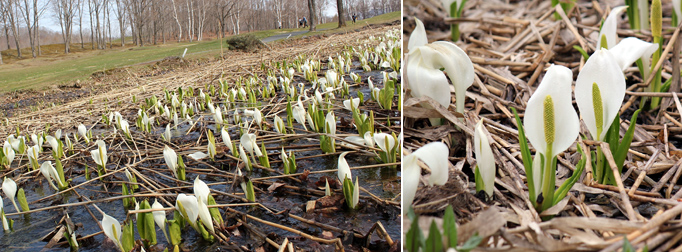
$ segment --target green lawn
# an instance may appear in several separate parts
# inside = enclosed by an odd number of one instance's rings
[[[72,53],[68,55],[58,54],[40,57],[36,59],[24,59],[16,60],[8,64],[0,65],[0,92],[4,92],[23,89],[33,89],[40,90],[55,84],[59,84],[81,79],[87,79],[93,72],[156,61],[171,56],[181,56],[185,48],[187,48],[187,58],[194,58],[210,56],[219,54],[221,40],[210,40],[212,41],[170,43],[163,45],[152,45],[141,47],[134,47],[116,48],[105,50],[87,51]],[[400,19],[400,12],[394,12],[359,21],[354,25],[350,21],[348,27],[340,29],[332,29],[337,26],[337,22],[318,25],[319,29],[330,28],[325,31],[319,31],[312,34],[343,32],[356,29],[367,24],[382,23]],[[305,29],[270,30],[251,32],[260,39],[280,33]]]

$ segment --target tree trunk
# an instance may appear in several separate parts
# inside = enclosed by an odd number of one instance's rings
[[[13,7],[12,4],[15,1],[10,0],[7,5],[8,15],[12,32],[12,33],[17,51],[17,56],[18,58],[22,58],[22,56],[21,49],[19,44],[18,27],[17,21],[18,17],[16,15],[16,6]]]
[[[343,6],[343,0],[336,0],[337,4],[338,16],[338,28],[345,27],[346,25],[345,18],[345,14]]]
[[[316,19],[317,21],[316,14],[316,7],[315,0],[308,0],[308,4],[310,19],[308,21],[310,28],[309,30],[312,31],[316,31]]]

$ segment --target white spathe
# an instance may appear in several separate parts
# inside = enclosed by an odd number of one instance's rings
[[[444,41],[438,41],[429,44],[427,38],[423,23],[419,19],[415,19],[417,26],[411,35],[408,46],[409,52],[406,66],[407,70],[406,74],[412,93],[415,97],[429,96],[447,108],[449,106],[451,98],[449,85],[444,72],[439,69],[444,68],[455,88],[456,102],[456,110],[463,113],[466,90],[474,82],[474,69],[471,61],[464,51],[452,42]]]
[[[495,167],[495,158],[492,151],[488,137],[489,134],[483,125],[482,120],[480,120],[476,125],[474,135],[474,152],[476,157],[476,161],[478,165],[478,169],[484,184],[484,191],[491,197],[493,196],[494,188],[494,182],[496,170]]]
[[[571,96],[572,71],[566,67],[557,65],[551,65],[548,69],[542,81],[535,92],[528,101],[524,119],[524,126],[527,137],[535,149],[549,158],[553,157],[562,152],[572,145],[578,136],[579,130],[579,120],[577,114],[573,108]],[[547,98],[551,98],[553,109],[549,114],[553,115],[553,118],[545,118],[544,104]],[[553,139],[552,146],[552,153],[547,153],[548,147],[546,140],[546,134]],[[545,120],[553,120],[554,129],[545,129]]]
[[[345,178],[349,178],[352,182],[352,176],[350,168],[345,158],[345,156],[350,152],[344,152],[339,156],[338,163],[338,174],[337,172],[338,177],[342,184],[343,184]]]
[[[618,114],[625,95],[626,84],[624,76],[614,57],[608,49],[600,49],[593,54],[588,60],[583,68],[578,75],[575,86],[575,97],[577,105],[584,122],[592,136],[596,140],[603,140],[610,126],[614,119]],[[601,135],[597,135],[597,120],[595,117],[595,104],[593,104],[593,85],[595,82],[598,86],[601,94],[603,122]],[[560,112],[555,115],[563,115]]]
[[[604,22],[598,36],[596,50],[600,49],[602,46],[601,41],[603,36],[606,37],[607,44],[606,47],[609,48],[613,48],[618,42],[618,38],[617,33],[618,23],[621,13],[626,10],[629,6],[619,6],[612,9],[610,13]]]
[[[122,232],[120,223],[115,219],[107,214],[103,213],[103,218],[101,222],[102,227],[104,232],[107,237],[116,243],[121,251],[125,251],[122,244],[121,240],[122,236]]]
[[[198,199],[202,201],[206,204],[208,203],[208,197],[210,193],[210,190],[206,183],[199,179],[199,176],[197,176],[194,181],[193,187],[194,193]]]
[[[106,147],[105,143],[101,140],[97,140],[96,142],[97,148],[96,150],[92,150],[91,152],[91,156],[96,163],[104,168],[106,168],[106,164],[108,159]]]
[[[176,209],[180,210],[179,203],[181,203],[185,211],[184,214],[182,211],[181,213],[190,223],[194,227],[196,228],[196,221],[198,217],[199,212],[199,208],[197,198],[194,196],[188,196],[182,193],[177,196],[176,201]]]
[[[353,111],[357,109],[359,105],[360,101],[360,98],[355,98],[351,99],[345,100],[343,102],[344,108],[350,111]]]
[[[403,201],[406,205],[402,208],[405,214],[406,213],[409,205],[411,205],[417,190],[421,176],[421,169],[418,164],[418,160],[421,159],[431,170],[431,175],[428,182],[430,186],[435,184],[438,185],[443,185],[447,182],[449,173],[449,164],[448,157],[449,151],[447,146],[441,142],[432,142],[423,146],[411,154],[404,156],[403,161]]]
[[[192,154],[190,154],[187,156],[193,159],[198,161],[207,157],[208,157],[208,154],[198,151]]]
[[[383,151],[387,153],[391,152],[395,147],[396,145],[396,139],[392,136],[394,135],[383,133],[375,133],[374,136],[374,140],[379,148]]]
[[[655,53],[658,48],[658,44],[646,42],[634,37],[629,37],[622,40],[614,47],[608,49],[623,72],[636,61],[641,58],[642,60],[644,72],[641,75],[647,78],[651,70],[651,57],[653,53]]]
[[[163,152],[164,159],[169,169],[172,171],[175,178],[178,178],[177,172],[178,164],[178,158],[176,152],[172,149],[167,146],[165,146]]]

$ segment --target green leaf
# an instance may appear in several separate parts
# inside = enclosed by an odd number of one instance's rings
[[[512,112],[513,110],[518,127],[519,140],[520,150],[522,154],[523,164],[525,169],[530,198],[531,202],[535,202],[535,191],[533,178],[532,174],[532,163],[531,154],[529,149],[522,122],[515,108],[511,107]]]
[[[623,242],[622,251],[625,252],[635,252],[636,250],[632,245],[627,238],[627,236],[625,236]]]
[[[22,212],[25,212],[30,211],[27,200],[25,194],[24,189],[22,188],[20,188],[17,193],[17,198],[19,202],[20,207],[22,210]]]
[[[477,164],[474,170],[475,176],[475,181],[476,191],[477,193],[485,189],[485,184],[484,186],[483,180],[481,176],[480,171],[478,168],[478,166]]]
[[[626,157],[632,141],[634,136],[634,132],[638,115],[641,110],[640,108],[639,110],[635,111],[631,119],[628,129],[624,135],[622,140],[617,151],[615,152],[614,156],[614,160],[620,172],[622,172],[623,163]]]
[[[424,252],[441,252],[444,250],[442,242],[442,237],[440,232],[434,220],[432,220],[431,225],[429,230],[429,234],[426,240]]]
[[[578,144],[578,151],[581,153],[582,157],[578,164],[576,165],[576,169],[573,173],[571,177],[568,179],[556,190],[553,205],[558,204],[567,194],[572,187],[577,181],[581,175],[584,169],[586,162],[586,157],[581,148]]]
[[[418,252],[421,247],[424,247],[424,237],[422,232],[418,224],[418,216],[412,216],[415,218],[410,218],[412,222],[408,231],[406,235],[406,250],[409,252]],[[411,208],[409,213],[414,214],[413,210]]]
[[[175,246],[179,244],[180,244],[182,238],[181,237],[181,226],[177,219],[175,219],[171,221],[167,221],[168,227],[169,225],[170,239],[170,243]]]
[[[346,202],[349,208],[353,209],[354,207],[353,205],[352,207],[353,197],[354,185],[352,181],[352,180],[347,177],[344,179],[343,186],[343,191]]]
[[[123,246],[123,247],[126,251],[130,251],[133,249],[135,240],[134,237],[134,230],[132,222],[131,222],[126,225],[123,226],[121,242]]]
[[[220,224],[224,223],[223,222],[223,220],[219,210],[219,208],[213,207],[214,208],[209,208],[210,213],[213,220]],[[209,194],[207,201],[208,205],[209,206],[213,205],[217,205],[216,201],[215,200],[212,195]]]
[[[245,192],[246,194],[247,200],[250,202],[255,202],[255,194],[252,182],[251,180],[247,180],[246,183],[247,192]],[[245,179],[247,179],[246,177]]]
[[[443,218],[443,228],[444,232],[443,232],[446,237],[447,241],[447,248],[457,248],[457,229],[455,215],[453,210],[452,205],[448,205],[445,211]]]
[[[619,141],[620,135],[620,119],[619,115],[616,115],[611,125],[607,131],[607,133],[605,136],[605,141],[609,143],[610,149],[612,153],[615,153],[618,148],[619,144],[618,139]]]
[[[581,53],[582,56],[586,62],[588,58],[589,60],[589,55],[587,53],[583,48],[578,45],[574,45],[573,48]]]
[[[457,248],[457,251],[462,252],[467,252],[475,248],[479,245],[483,238],[476,233],[471,237],[461,246]]]

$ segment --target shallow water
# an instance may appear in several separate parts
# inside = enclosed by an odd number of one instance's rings
[[[337,206],[342,210],[305,213],[305,203],[320,196],[296,195],[281,189],[269,194],[267,186],[255,183],[257,190],[257,201],[274,211],[288,210],[292,214],[345,230],[353,230],[365,235],[375,222],[380,221],[394,241],[400,240],[399,207],[379,205],[370,199],[361,199],[359,209],[350,212],[344,205]],[[25,177],[17,181],[19,188],[24,188],[31,210],[60,204],[75,203],[88,199],[93,201],[121,195],[120,181],[127,181],[122,173],[106,178],[104,182],[96,181],[80,187],[76,192],[70,192],[38,202],[33,202],[55,192],[38,172],[32,177]],[[43,249],[49,240],[39,240],[56,229],[63,215],[61,208],[22,215],[8,216],[15,221],[14,232],[3,232],[0,236],[0,251],[38,251]],[[385,167],[353,170],[353,175],[360,178],[360,186],[383,199],[393,199],[400,191],[399,169]],[[76,225],[76,234],[80,237],[90,235],[101,230],[97,223],[101,220],[101,214],[92,205],[67,207],[66,211]],[[260,208],[246,207],[233,208],[262,219],[297,229],[314,236],[322,237],[323,229],[303,223],[292,218],[274,215]],[[296,151],[298,172],[331,170],[337,168],[337,155],[300,159],[304,157],[323,154],[319,149],[310,151]],[[249,220],[248,222],[264,234],[279,243],[286,237],[298,247],[305,248],[333,249],[333,245],[320,245],[290,232]],[[212,122],[195,126],[189,134],[190,125],[184,122],[171,132],[174,144],[180,145],[195,143],[202,133],[197,130],[209,128],[213,131],[219,146],[224,146],[210,116],[204,116],[204,121]],[[65,162],[66,177],[72,179],[71,185],[79,185],[86,181],[84,174],[84,164],[88,164],[92,179],[97,176],[93,169],[95,165],[87,150]],[[206,242],[191,228],[184,228],[182,249],[193,251],[212,249],[219,245]],[[116,246],[103,235],[97,235],[91,238],[80,241],[81,251],[117,251]],[[366,83],[367,77],[371,75],[376,87],[383,87],[383,78],[380,71],[365,72],[353,70],[365,83],[351,89],[351,96],[356,96],[358,90],[369,100],[370,92]],[[263,244],[263,239],[240,227],[239,234],[232,233],[229,241],[253,249]],[[207,183],[220,183],[208,186],[213,190],[231,193],[241,193],[241,188],[227,183],[228,179],[221,176],[198,175]],[[121,199],[94,204],[101,210],[121,222],[127,218]],[[336,180],[336,172],[309,174],[307,181],[297,183],[287,179],[268,180],[304,188],[315,188],[314,183],[327,177]],[[358,153],[345,156],[350,167],[379,164],[375,157]],[[139,164],[140,168],[147,168],[169,174],[162,157]],[[229,172],[235,172],[236,162],[226,157],[208,163]],[[204,165],[193,161],[186,157],[187,152],[182,154],[188,167],[187,181],[192,182],[196,176],[190,169],[209,168]],[[281,143],[286,146],[301,145],[319,145],[317,138],[292,140]],[[148,178],[170,185],[176,184],[161,176],[143,169],[137,169]],[[168,244],[161,231],[156,227],[159,246],[152,247],[153,251],[161,251]],[[271,153],[279,153],[279,149],[270,151],[271,168],[281,170],[279,156]],[[242,203],[229,197],[217,195],[216,200],[219,204]],[[94,136],[110,132],[111,128],[98,125],[92,129]],[[370,247],[381,250],[383,241],[373,234]],[[349,111],[336,109],[335,113],[338,118],[344,117],[348,121],[353,120]],[[4,208],[7,215],[16,212],[11,202],[5,196]],[[115,163],[126,164],[121,158],[110,157],[108,169],[117,169]],[[165,124],[154,127],[150,136],[160,136],[165,130]],[[255,178],[274,175],[268,172],[256,170],[248,176]],[[337,126],[337,133],[358,133],[354,129]],[[134,125],[135,111],[129,111],[123,116]],[[233,126],[229,131],[233,141],[239,140],[239,133]],[[391,117],[399,117],[399,111],[384,110],[380,113],[390,112]],[[235,220],[225,218],[225,211],[221,210],[228,226],[236,224]],[[344,243],[347,248],[359,246],[357,239],[354,244],[349,241]],[[46,160],[49,152],[49,146],[41,156],[41,161]],[[66,245],[51,250],[59,251],[69,249]],[[286,112],[278,114],[286,121]],[[280,147],[275,142],[266,147]],[[229,112],[225,119],[233,120]],[[169,202],[174,203],[174,197],[168,197]],[[168,213],[167,218],[172,219],[174,214]],[[192,193],[191,188],[181,192]],[[337,152],[341,150],[337,140]],[[333,233],[334,237],[339,237],[339,233]],[[110,149],[110,155],[117,151]],[[340,98],[336,103],[341,106]],[[70,137],[76,132],[69,132]],[[16,157],[13,167],[18,162]],[[399,123],[396,119],[392,124]],[[345,81],[351,81],[347,76]]]

